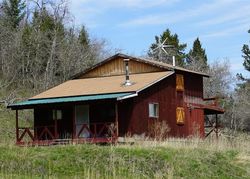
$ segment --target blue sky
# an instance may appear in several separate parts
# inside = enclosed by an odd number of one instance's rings
[[[231,64],[231,69],[233,73],[242,73],[249,76],[242,66],[243,61],[241,51],[242,45],[250,42],[250,36],[247,32],[250,27],[250,0],[161,0],[76,0],[71,0],[70,4],[70,9],[75,18],[75,23],[77,26],[84,24],[92,37],[103,38],[107,40],[113,48],[122,49],[122,52],[132,55],[140,56],[146,53],[151,43],[154,43],[154,35],[160,35],[165,29],[169,28],[173,33],[177,33],[181,42],[188,44],[187,51],[192,47],[192,44],[196,37],[199,37],[207,53],[210,62],[217,60],[223,60],[228,59]]]

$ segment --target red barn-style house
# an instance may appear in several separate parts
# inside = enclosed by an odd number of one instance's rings
[[[25,101],[7,106],[13,110],[16,110],[16,143],[19,145],[29,144],[40,145],[70,142],[116,142],[118,138],[128,135],[141,134],[148,135],[151,125],[156,121],[165,121],[170,129],[168,135],[175,137],[187,137],[198,133],[200,137],[205,137],[204,122],[205,115],[214,114],[222,114],[224,111],[215,103],[208,104],[206,100],[214,100],[213,98],[207,99],[203,99],[203,77],[209,77],[206,74],[189,70],[179,67],[160,62],[133,57],[122,54],[117,54],[76,75],[70,80],[37,95]],[[18,111],[24,109],[33,109],[34,113],[34,123],[33,128],[23,127],[19,127]],[[29,136],[30,142],[26,141]]]

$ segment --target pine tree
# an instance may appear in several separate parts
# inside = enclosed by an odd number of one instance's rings
[[[176,64],[180,66],[183,66],[184,64],[184,60],[186,56],[186,55],[184,52],[187,45],[185,44],[181,44],[179,41],[178,35],[176,34],[171,34],[171,30],[167,29],[159,36],[155,36],[155,43],[151,44],[150,49],[149,47],[148,55],[156,60],[165,62],[170,63],[172,63],[172,56],[174,55],[176,58]],[[163,42],[166,38],[167,39],[165,45],[171,45],[174,47],[172,48],[165,48],[165,49],[168,53],[168,55],[166,54],[160,49],[156,51],[154,50],[158,45],[158,44]]]
[[[243,52],[242,56],[244,60],[243,65],[246,70],[250,72],[250,52],[249,45],[245,44],[244,44],[242,48],[242,54]],[[250,78],[248,78],[244,77],[240,72],[239,74],[238,72],[237,77],[240,81],[245,81],[242,83],[237,84],[237,86],[240,88],[237,90],[246,89],[250,90]],[[248,33],[250,33],[250,29],[249,28]]]
[[[80,44],[81,44],[85,47],[89,46],[89,42],[90,42],[87,30],[86,30],[85,26],[82,26],[82,27],[79,34],[79,39],[78,37]]]
[[[194,42],[193,44],[193,48],[190,51],[188,55],[192,57],[193,57],[194,60],[200,60],[204,61],[204,64],[207,64],[207,56],[204,48],[202,48],[202,45],[198,37]],[[188,59],[191,60],[193,59]]]
[[[193,44],[193,46],[191,50],[189,51],[187,59],[187,64],[189,65],[196,64],[200,65],[200,69],[203,70],[207,68],[208,67],[207,60],[207,56],[204,48],[202,48],[202,45],[199,39],[200,38],[196,38]]]
[[[245,44],[244,44],[242,48],[242,51],[243,55],[242,56],[244,59],[243,65],[247,71],[248,70],[250,73],[250,52],[249,45]],[[250,33],[250,28],[248,31],[249,35]]]
[[[22,0],[7,0],[3,1],[3,10],[6,21],[7,25],[8,24],[15,29],[18,27],[21,21],[24,17],[25,15],[25,11],[23,10],[27,7],[26,6],[25,2],[22,2]]]

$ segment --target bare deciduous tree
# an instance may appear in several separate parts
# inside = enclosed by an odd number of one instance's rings
[[[16,30],[5,25],[6,21],[3,21],[3,13],[0,8],[0,95],[0,100],[9,103],[14,101],[12,100],[19,98],[19,93],[22,97],[33,95],[29,93],[36,93],[56,85],[68,79],[75,74],[87,68],[104,57],[106,53],[105,48],[105,40],[90,39],[88,45],[83,45],[79,39],[79,29],[71,25],[72,19],[69,13],[66,0],[58,0],[54,1],[48,0],[35,0],[29,1],[30,5],[26,6],[29,16],[25,18],[26,20],[18,26]],[[11,91],[15,91],[15,93],[11,93]]]

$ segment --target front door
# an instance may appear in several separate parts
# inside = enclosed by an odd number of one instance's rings
[[[89,132],[87,128],[89,128],[89,105],[79,105],[75,106],[75,113],[76,129],[76,134],[78,135],[82,128],[83,128],[82,132],[80,133],[79,137],[83,137],[85,138],[90,136]]]

